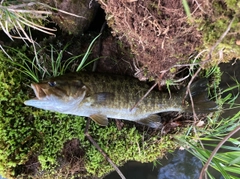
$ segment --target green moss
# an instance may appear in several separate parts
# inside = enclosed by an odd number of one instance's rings
[[[38,159],[41,164],[42,170],[49,170],[54,169],[54,167],[58,166],[58,164],[57,160],[63,148],[64,143],[69,140],[70,140],[75,137],[76,137],[76,133],[80,133],[82,137],[78,137],[83,139],[83,136],[84,138],[83,132],[85,121],[82,117],[78,117],[56,113],[54,113],[43,111],[37,111],[35,115],[34,113],[35,119],[35,125],[37,132],[40,136],[42,145],[41,151],[39,153]]]
[[[0,52],[0,84],[0,133],[1,137],[0,142],[0,174],[9,178],[23,175],[24,165],[31,160],[31,156],[36,156],[40,166],[38,170],[49,176],[54,176],[64,174],[59,171],[65,170],[61,159],[64,158],[62,151],[66,142],[74,139],[78,139],[80,144],[79,150],[84,150],[85,155],[78,160],[84,161],[83,165],[86,169],[85,176],[93,175],[101,177],[109,172],[114,170],[101,154],[85,137],[84,132],[86,124],[86,120],[81,117],[56,113],[40,110],[30,107],[24,106],[23,101],[30,98],[32,91],[26,84],[31,84],[21,73],[11,66],[13,63],[8,63],[6,58]],[[150,162],[162,157],[167,152],[171,152],[176,148],[178,144],[171,140],[170,136],[161,136],[160,131],[150,135],[146,132],[137,130],[134,126],[125,121],[125,125],[121,130],[117,129],[116,124],[112,123],[106,127],[101,127],[94,123],[91,123],[89,133],[112,160],[116,165],[121,165],[130,160],[134,160],[142,162]]]
[[[226,1],[219,0],[213,2],[210,15],[206,18],[199,20],[198,18],[197,22],[199,25],[199,29],[202,33],[203,37],[203,41],[202,46],[199,47],[200,51],[206,49],[210,50],[216,43],[227,29],[229,25],[231,20],[235,17],[230,30],[218,46],[214,50],[212,54],[212,58],[213,64],[219,63],[219,61],[226,62],[230,60],[235,57],[238,58],[240,57],[240,47],[237,43],[240,26],[240,22],[239,15],[240,14],[239,5],[238,1],[234,0]],[[203,58],[205,59],[208,54]]]
[[[84,139],[83,128],[85,121],[82,117],[76,117],[52,113],[31,108],[24,105],[23,101],[29,98],[27,94],[26,87],[21,84],[27,83],[24,76],[12,67],[12,64],[7,62],[7,58],[0,52],[0,102],[1,106],[0,111],[0,137],[1,135],[0,144],[0,174],[8,178],[16,176],[20,173],[15,172],[15,169],[24,164],[28,161],[30,156],[35,154],[39,155],[39,161],[43,170],[50,169],[58,165],[57,158],[58,158],[63,147],[64,142],[80,134],[79,138]]]
[[[223,1],[225,2],[228,8],[237,14],[239,14],[240,12],[240,4],[239,0],[227,0]]]
[[[141,163],[152,162],[158,158],[162,158],[166,152],[171,152],[178,146],[174,141],[170,140],[169,136],[165,136],[161,137],[159,133],[151,137],[147,133],[138,131],[135,127],[131,127],[127,125],[121,130],[118,130],[114,122],[107,127],[100,127],[95,124],[91,124],[94,131],[91,132],[93,137],[103,150],[104,150],[114,163],[120,166],[129,160],[143,162]],[[87,150],[86,156],[87,158],[86,167],[89,172],[100,177],[113,170],[113,168],[97,150],[94,146],[90,146],[90,150]]]
[[[25,95],[21,88],[21,77],[17,71],[12,69],[9,63],[4,62],[5,58],[1,52],[0,55],[0,72],[0,105],[1,103],[0,112],[0,131],[1,135],[0,144],[0,173],[3,174],[3,173],[13,175],[13,168],[20,164],[24,163],[35,146],[33,141],[35,140],[34,134],[35,130],[29,117],[30,111],[25,110],[23,104],[23,98]]]

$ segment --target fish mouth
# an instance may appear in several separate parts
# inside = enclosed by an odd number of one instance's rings
[[[48,100],[46,100],[47,95],[44,91],[44,90],[41,86],[41,85],[34,83],[31,84],[31,88],[32,88],[34,92],[36,97],[32,99],[24,101],[24,104],[28,106],[31,106],[39,108],[43,108],[47,106],[48,102]]]
[[[33,83],[31,84],[31,88],[32,88],[34,92],[36,97],[28,100],[24,101],[24,104],[27,106],[32,106],[37,108],[46,109],[46,110],[50,108],[51,106],[50,107],[48,106],[52,104],[50,102],[49,104],[49,99],[47,94],[46,91],[48,91],[44,88],[43,87],[44,84],[42,84]]]
[[[36,98],[34,98],[40,100],[46,97],[47,95],[41,87],[41,86],[35,83],[33,83],[32,82],[31,87],[34,91]]]

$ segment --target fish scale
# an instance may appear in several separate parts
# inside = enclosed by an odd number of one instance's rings
[[[80,73],[73,73],[51,78],[38,83],[31,84],[36,96],[36,98],[25,101],[25,104],[31,106],[47,110],[68,114],[89,117],[99,124],[104,125],[108,125],[108,118],[123,119],[133,121],[156,128],[161,126],[161,119],[158,113],[172,111],[187,112],[191,112],[192,108],[190,105],[189,97],[188,96],[183,104],[186,89],[181,90],[176,93],[171,93],[171,99],[168,93],[164,93],[154,89],[142,101],[138,102],[149,90],[150,86],[131,77],[108,74],[82,72]],[[192,84],[191,89],[191,93],[194,101],[195,111],[198,113],[202,112],[207,113],[217,110],[217,106],[215,102],[209,100],[207,96],[207,89],[208,79],[201,79]]]

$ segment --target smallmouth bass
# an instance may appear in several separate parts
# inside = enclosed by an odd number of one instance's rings
[[[25,105],[61,113],[89,117],[100,125],[105,126],[108,124],[108,118],[112,118],[133,121],[155,128],[161,127],[161,119],[158,113],[174,111],[185,112],[192,112],[192,109],[190,101],[188,96],[183,105],[183,101],[185,96],[186,89],[180,90],[179,92],[171,94],[171,99],[168,93],[164,93],[153,89],[136,107],[132,108],[146,93],[149,90],[150,86],[131,77],[108,74],[82,72],[80,73],[72,73],[48,79],[38,83],[32,83],[31,86],[34,91],[36,98],[28,100],[24,102]],[[192,84],[191,89],[191,93],[194,102],[194,106],[196,113],[208,113],[216,110],[217,106],[215,102],[209,100],[207,96],[207,89],[208,79],[201,79]]]

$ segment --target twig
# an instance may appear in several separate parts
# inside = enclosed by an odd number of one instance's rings
[[[0,47],[0,48],[8,58],[12,61],[13,61],[13,60],[10,55],[6,52],[2,46],[1,44]]]
[[[209,53],[209,59],[211,59],[212,52],[214,51],[214,50],[221,42],[230,30],[233,22],[235,18],[234,16],[233,18],[228,26],[226,30],[221,36],[215,44],[211,49]]]
[[[195,124],[196,124],[197,116],[195,111],[193,99],[191,93],[190,87],[193,81],[201,70],[205,64],[211,60],[211,57],[214,50],[224,38],[227,34],[229,31],[234,20],[234,18],[233,18],[228,26],[226,30],[221,36],[218,40],[210,50],[209,52],[206,60],[202,62],[200,67],[194,74],[188,84],[187,87],[186,93],[184,99],[189,95],[189,96],[191,103],[193,113],[194,123]],[[198,138],[198,135],[194,126],[193,129],[195,133],[197,136]],[[203,149],[204,147],[202,143],[201,140],[199,140],[200,144],[202,147]],[[201,177],[203,176],[201,175],[200,175]],[[201,179],[203,178],[198,178]]]
[[[133,109],[146,97],[147,97],[148,94],[155,88],[158,83],[158,82],[159,81],[155,82],[155,84],[145,93],[143,97],[139,100],[138,101],[130,110],[131,112],[132,110]],[[159,78],[160,79],[162,79],[164,74],[165,74],[166,71],[163,71]]]
[[[91,120],[88,118],[86,126],[84,133],[85,135],[90,141],[97,149],[105,158],[112,166],[114,168],[121,178],[122,179],[126,179],[125,177],[119,169],[107,155],[94,140],[90,135],[88,132],[89,127]]]
[[[159,82],[155,82],[155,84],[145,93],[143,97],[139,100],[138,101],[130,110],[131,111],[145,98],[153,89],[158,83]]]
[[[225,137],[223,139],[216,147],[213,151],[211,155],[206,163],[202,169],[200,174],[199,179],[203,179],[203,176],[207,170],[207,169],[210,164],[210,163],[212,160],[214,156],[223,144],[233,135],[240,130],[240,126],[237,127],[232,131]]]
[[[107,155],[94,140],[90,135],[88,132],[89,128],[89,127],[91,120],[88,118],[86,126],[84,133],[85,135],[90,141],[98,150],[105,158],[112,166],[122,179],[126,179],[125,177],[119,169]],[[106,21],[102,26],[101,31],[100,29],[100,34],[102,34],[102,32],[106,24]],[[94,72],[96,69],[96,64],[95,67],[93,67],[92,71]],[[100,48],[100,43],[99,42],[99,47]],[[101,49],[99,49],[99,54],[100,52],[100,50]]]
[[[189,95],[192,107],[194,120],[196,124],[196,122],[197,116],[194,108],[194,104],[190,89],[190,86],[195,78],[201,70],[205,64],[211,60],[211,58],[212,54],[215,49],[224,38],[227,34],[231,28],[231,26],[235,18],[233,18],[228,26],[226,30],[221,36],[218,40],[210,50],[208,56],[207,55],[207,60],[203,61],[200,67],[192,77],[189,83],[188,84],[186,93],[185,98],[186,98],[189,93]]]
[[[102,36],[99,36],[98,43],[98,52],[97,53],[99,59],[101,55],[102,45]],[[99,34],[103,34],[103,30],[105,29],[107,22],[106,20],[101,27]],[[97,61],[94,61],[92,71],[94,72],[96,70],[97,66],[99,60],[95,60]]]
[[[190,87],[193,81],[199,72],[201,71],[202,67],[200,67],[197,71],[192,77],[187,86],[186,94],[185,95],[184,100],[187,96],[188,95],[189,95],[191,103],[193,114],[194,122],[196,123],[197,116],[195,111],[193,99],[191,93]]]
[[[107,6],[108,5],[101,0],[99,0],[106,8]]]
[[[13,13],[26,13],[30,14],[31,13],[37,14],[52,15],[52,12],[47,11],[35,10],[31,10],[17,9],[7,8],[7,10]]]
[[[197,8],[199,8],[204,14],[208,13],[206,11],[205,12],[201,6],[201,4],[199,4],[197,0],[195,0],[193,1],[197,4]]]

